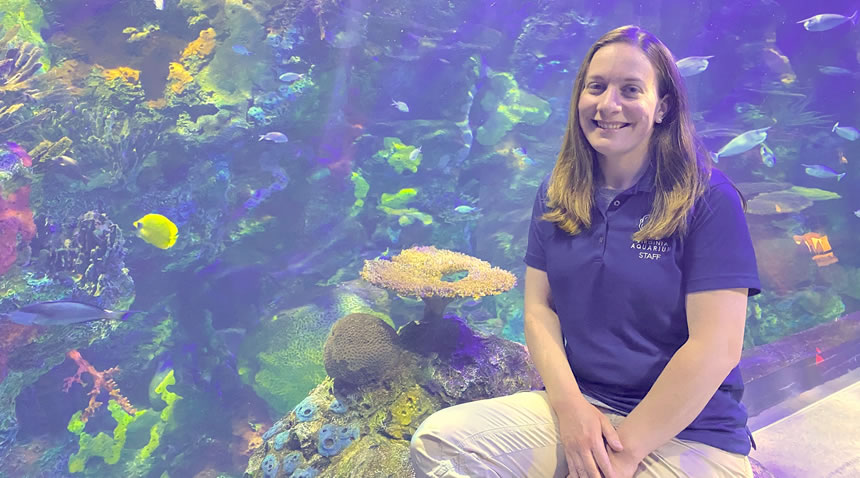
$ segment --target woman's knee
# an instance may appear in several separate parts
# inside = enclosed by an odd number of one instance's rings
[[[444,437],[453,432],[458,423],[452,416],[457,412],[450,407],[435,412],[426,418],[417,428],[411,439],[411,447],[414,449],[428,439],[435,441],[446,441]]]

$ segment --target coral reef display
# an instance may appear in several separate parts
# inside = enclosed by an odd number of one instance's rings
[[[523,346],[495,337],[476,334],[459,318],[450,315],[443,320],[452,322],[461,333],[456,340],[458,353],[447,360],[416,354],[407,347],[401,349],[398,363],[382,382],[371,382],[356,386],[326,378],[298,405],[263,434],[265,444],[254,453],[245,472],[250,477],[265,477],[299,473],[303,476],[332,477],[347,476],[409,476],[412,472],[408,457],[409,440],[422,420],[438,409],[458,403],[539,388],[542,384]],[[377,334],[370,331],[368,340]],[[344,317],[351,323],[357,319]]]
[[[516,283],[516,278],[513,274],[491,265],[485,261],[452,251],[438,249],[433,246],[418,246],[402,251],[389,259],[376,259],[366,262],[361,272],[361,277],[374,285],[391,290],[398,294],[423,299],[425,306],[423,321],[433,321],[441,318],[448,303],[455,298],[470,297],[475,299],[489,295],[494,295],[512,289]],[[456,275],[466,273],[461,278]]]

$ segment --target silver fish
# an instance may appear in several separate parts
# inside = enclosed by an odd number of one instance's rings
[[[689,77],[700,73],[706,70],[709,65],[708,60],[714,57],[713,55],[711,56],[695,56],[687,57],[677,61],[676,64],[682,77]]]
[[[850,141],[856,141],[860,136],[860,131],[852,127],[848,126],[844,126],[840,127],[838,122],[837,121],[831,130],[841,137],[846,139]]]
[[[818,68],[821,73],[829,75],[838,76],[852,76],[855,74],[852,71],[844,68],[833,66],[819,66]]]
[[[415,161],[418,156],[422,151],[421,150],[421,146],[418,146],[420,147],[414,149],[410,154],[409,159],[409,161]]]
[[[409,108],[407,104],[405,102],[401,101],[397,101],[392,99],[392,106],[396,107],[399,111],[404,112],[409,112]]]
[[[280,132],[270,132],[259,136],[258,141],[262,141],[265,140],[270,141],[276,143],[284,143],[288,142],[287,136]]]
[[[824,31],[829,30],[849,21],[854,25],[857,19],[858,11],[856,11],[849,17],[837,14],[820,14],[797,22],[798,24],[802,24],[805,29],[809,31]]]
[[[282,74],[278,77],[280,81],[286,82],[288,83],[292,83],[303,78],[303,74],[291,72]]]
[[[66,325],[103,319],[116,320],[124,320],[135,312],[130,310],[124,311],[115,311],[103,309],[99,307],[75,301],[51,301],[27,305],[9,313],[0,315],[0,316],[20,325]]]
[[[820,165],[816,165],[800,164],[805,167],[805,172],[809,175],[818,178],[826,179],[835,177],[839,181],[844,177],[846,173],[838,173],[832,169],[826,166]]]
[[[771,128],[769,127],[747,131],[737,136],[724,146],[717,152],[712,155],[714,162],[718,162],[720,157],[724,157],[737,155],[747,151],[762,143],[767,138],[767,130]]]

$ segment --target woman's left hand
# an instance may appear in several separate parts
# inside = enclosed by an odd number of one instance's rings
[[[610,462],[615,472],[617,478],[633,478],[639,466],[640,461],[625,451],[617,452],[607,445],[606,447]]]

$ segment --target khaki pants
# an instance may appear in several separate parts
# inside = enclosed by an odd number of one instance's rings
[[[420,425],[411,441],[410,456],[417,478],[430,477],[461,478],[567,478],[568,470],[559,435],[557,418],[552,409],[545,391],[531,391],[453,406],[434,413]],[[693,478],[749,478],[753,477],[750,462],[746,456],[729,452],[701,443],[676,438],[655,450],[642,461],[634,477],[641,478],[688,477]],[[590,399],[609,419],[616,428],[623,418],[603,403]]]

